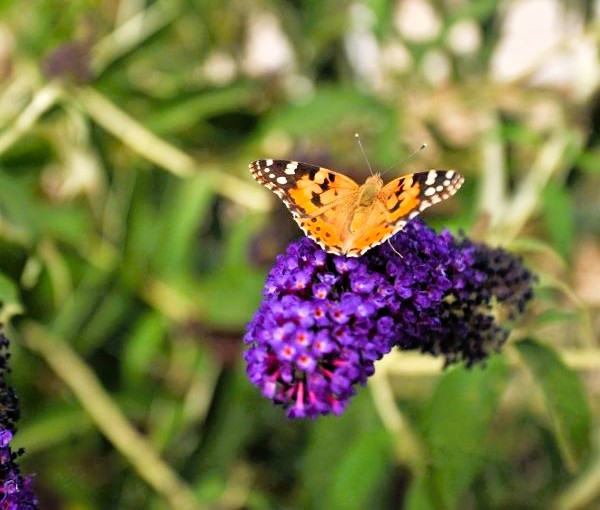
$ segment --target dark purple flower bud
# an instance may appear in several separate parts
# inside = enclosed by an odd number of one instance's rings
[[[46,77],[51,79],[58,78],[72,80],[78,83],[85,83],[91,80],[92,76],[91,63],[91,56],[92,40],[76,41],[66,43],[54,49],[45,59],[43,63],[43,71]]]

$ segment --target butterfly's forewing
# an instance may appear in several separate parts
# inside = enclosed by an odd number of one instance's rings
[[[425,172],[421,172],[404,176],[391,181],[383,187],[382,192],[384,204],[388,212],[388,221],[392,223],[402,220],[412,219],[425,209],[454,195],[462,185],[464,181],[464,177],[453,170],[430,170]]]
[[[432,170],[408,175],[392,180],[382,188],[367,221],[357,234],[351,241],[351,245],[346,252],[347,256],[360,256],[373,247],[384,242],[403,228],[408,221],[427,208],[452,196],[460,187],[464,181],[464,177],[452,170]]]
[[[255,179],[279,196],[291,212],[295,220],[303,231],[323,248],[332,253],[341,253],[349,234],[348,223],[360,187],[351,179],[341,174],[325,168],[293,161],[268,159],[254,161],[250,166],[251,173]]]

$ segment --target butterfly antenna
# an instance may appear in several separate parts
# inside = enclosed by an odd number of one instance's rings
[[[368,159],[361,142],[360,137],[358,133],[355,133],[355,137],[359,146],[361,152],[366,162],[369,169],[371,175],[374,175],[373,171]]]
[[[393,165],[380,174],[382,175],[382,176],[391,170],[395,168],[401,164],[405,162],[411,158],[419,152],[427,147],[427,143],[423,143],[419,148],[415,150],[401,161]]]

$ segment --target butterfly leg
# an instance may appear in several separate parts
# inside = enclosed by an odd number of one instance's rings
[[[395,248],[391,242],[391,239],[389,238],[388,237],[387,242],[392,250],[393,251],[401,258],[403,259],[404,258],[402,254]]]

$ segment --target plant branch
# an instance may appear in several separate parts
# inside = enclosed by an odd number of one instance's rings
[[[559,498],[554,506],[555,510],[571,510],[591,508],[600,495],[600,454],[596,452],[595,456],[585,470],[583,474],[576,479],[573,483],[569,485]]]
[[[177,176],[183,178],[189,178],[198,174],[200,169],[198,163],[191,157],[184,152],[160,138],[94,89],[90,87],[75,89],[74,94],[91,118],[123,143],[143,157]],[[268,193],[259,187],[234,176],[212,168],[205,167],[201,173],[214,184],[215,191],[244,206],[265,212],[271,208],[271,202]]]
[[[55,337],[42,326],[29,321],[23,330],[25,344],[43,358],[59,377],[71,390],[100,430],[115,447],[132,465],[140,476],[158,493],[167,501],[171,508],[179,510],[199,510],[203,508],[196,499],[191,489],[161,457],[151,444],[133,427],[87,365],[67,343]]]
[[[26,133],[32,128],[40,117],[55,104],[62,93],[62,88],[57,82],[52,82],[37,91],[29,103],[11,125],[0,134],[0,154],[4,153]]]
[[[415,474],[422,474],[425,468],[426,456],[424,452],[425,448],[396,403],[387,372],[377,370],[370,380],[368,387],[370,388],[374,404],[383,423],[387,430],[393,435],[397,458],[411,467]]]
[[[440,373],[444,364],[442,359],[430,357],[417,352],[404,352],[395,350],[376,363],[376,372],[380,371],[389,376],[417,377],[422,376],[434,376]],[[583,349],[557,349],[558,354],[566,365],[577,371],[593,371],[600,370],[600,348],[587,348]],[[508,357],[509,364],[513,365],[517,363],[512,357]]]
[[[150,37],[173,21],[181,12],[180,2],[171,0],[161,0],[136,14],[117,27],[109,34],[95,44],[92,50],[92,57],[91,66],[95,75],[99,74],[113,62],[138,46]]]

